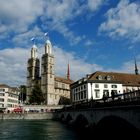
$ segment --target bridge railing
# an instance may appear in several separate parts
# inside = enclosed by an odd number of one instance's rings
[[[128,105],[136,104],[140,104],[140,90],[136,90],[138,91],[133,91],[126,93],[121,94],[117,94],[112,98],[111,96],[106,98],[107,99],[98,99],[94,100],[94,99],[83,101],[72,104],[68,106],[66,106],[61,110],[67,110],[80,109],[91,108],[98,107],[113,106]]]

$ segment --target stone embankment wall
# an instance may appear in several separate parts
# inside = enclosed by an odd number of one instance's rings
[[[0,115],[0,119],[3,120],[9,119],[10,120],[16,120],[14,119],[18,120],[19,118],[19,120],[23,119],[28,120],[35,120],[33,119],[40,120],[49,119],[53,119],[53,113],[51,112],[44,112],[42,113],[1,113]]]

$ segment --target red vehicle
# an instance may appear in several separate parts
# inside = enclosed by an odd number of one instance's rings
[[[13,112],[18,113],[22,113],[22,109],[20,108],[15,108],[13,111]]]

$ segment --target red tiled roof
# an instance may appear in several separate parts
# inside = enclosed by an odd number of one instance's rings
[[[61,77],[55,76],[55,81],[56,81],[68,84],[71,84],[75,81],[72,81],[72,80]]]
[[[89,76],[88,80],[98,80],[97,76],[98,77],[100,74],[103,78],[103,80],[107,80],[108,79],[104,79],[108,76],[112,77],[111,78],[111,81],[115,81],[122,82],[123,85],[136,86],[140,86],[140,75],[125,73],[108,72],[102,72],[98,71],[94,73]]]

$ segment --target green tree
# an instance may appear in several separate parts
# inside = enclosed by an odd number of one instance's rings
[[[42,103],[44,103],[45,98],[44,100],[43,94],[39,85],[35,85],[35,86],[32,91],[29,101],[30,104],[36,104],[40,105]]]
[[[20,85],[19,89],[20,88],[19,100],[24,102],[26,99],[26,86],[24,85]]]

